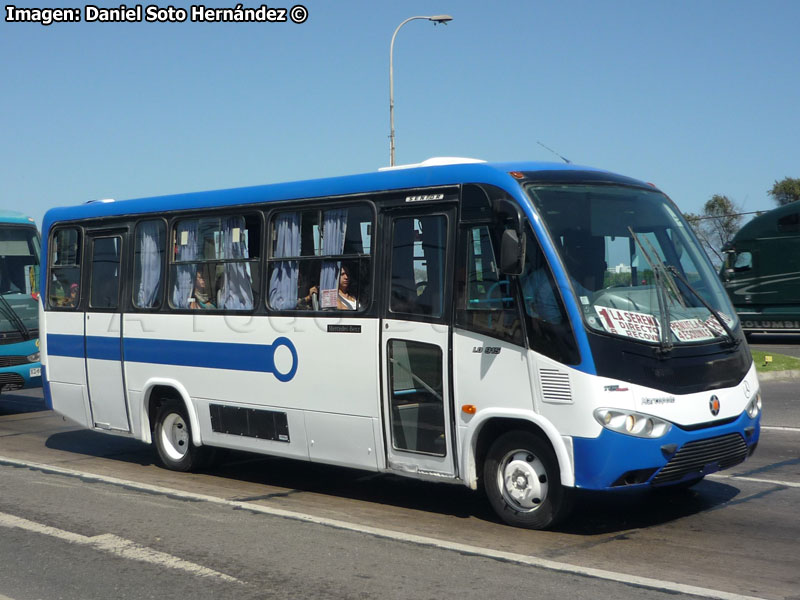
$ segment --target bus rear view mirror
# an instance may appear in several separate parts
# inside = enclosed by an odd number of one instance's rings
[[[502,235],[501,242],[500,265],[500,270],[503,274],[510,275],[518,275],[522,274],[525,257],[525,249],[524,240],[521,240],[517,231],[512,229],[505,229]]]

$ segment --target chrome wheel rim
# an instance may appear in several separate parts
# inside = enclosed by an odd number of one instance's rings
[[[547,496],[549,485],[546,469],[540,459],[528,450],[519,449],[507,453],[500,463],[497,474],[499,488],[507,504],[519,512],[533,512],[541,506]]]
[[[188,428],[185,421],[181,415],[176,413],[170,413],[164,420],[161,430],[161,445],[167,455],[171,460],[178,461],[182,460],[187,454],[189,450],[189,439]]]

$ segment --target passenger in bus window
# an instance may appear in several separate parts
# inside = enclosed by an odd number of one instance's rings
[[[336,301],[335,308],[339,310],[360,310],[361,306],[358,300],[358,287],[355,276],[357,270],[354,265],[347,263],[343,263],[339,269],[338,286],[336,290]],[[305,296],[298,296],[297,308],[303,310],[320,310],[319,285],[312,285]],[[322,307],[325,308],[334,308],[333,304]]]
[[[63,300],[63,306],[68,307],[76,307],[78,300],[79,285],[76,283],[72,283],[69,287],[69,291]]]
[[[215,309],[216,306],[212,299],[205,276],[202,269],[198,268],[196,272],[193,293],[190,299],[189,308],[192,309]]]
[[[312,285],[309,289],[307,295],[298,298],[297,309],[304,310],[319,310],[319,289],[317,285]]]
[[[357,285],[353,276],[356,273],[351,264],[343,263],[340,269],[337,302],[337,308],[341,310],[357,310],[361,307],[355,294],[357,294]]]

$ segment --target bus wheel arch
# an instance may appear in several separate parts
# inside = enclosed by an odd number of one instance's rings
[[[191,432],[191,440],[194,446],[202,446],[202,440],[200,434],[199,420],[193,405],[188,394],[183,386],[176,382],[170,381],[152,380],[145,386],[143,407],[144,415],[143,437],[149,436],[142,441],[154,442],[153,434],[155,430],[158,413],[161,406],[167,402],[176,402],[182,404],[186,414]]]
[[[489,502],[496,513],[503,521],[514,526],[535,529],[543,529],[555,526],[569,514],[573,498],[573,490],[562,483],[562,471],[564,467],[559,460],[553,444],[545,431],[533,422],[522,419],[504,418],[494,418],[485,423],[478,434],[474,450],[475,467]]]

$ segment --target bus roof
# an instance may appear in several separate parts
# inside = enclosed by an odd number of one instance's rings
[[[22,224],[35,227],[35,219],[17,211],[5,210],[0,210],[0,223]]]
[[[617,176],[597,168],[550,162],[511,162],[503,163],[464,162],[455,164],[435,165],[426,164],[362,174],[229,189],[197,192],[119,201],[96,201],[76,206],[50,209],[44,216],[43,231],[47,231],[53,223],[90,218],[156,213],[168,210],[185,210],[238,205],[396,190],[421,187],[452,185],[469,182],[493,184],[510,189],[515,181],[508,173],[512,171],[552,173],[563,172],[564,176],[593,173],[604,179],[611,175],[615,180],[646,186],[643,182]]]

